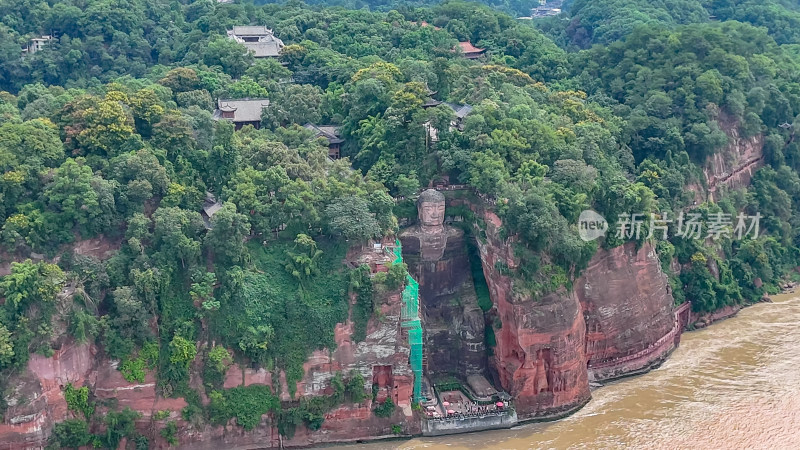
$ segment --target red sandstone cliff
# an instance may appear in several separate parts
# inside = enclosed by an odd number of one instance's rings
[[[599,249],[580,278],[575,282],[574,287],[582,306],[586,325],[586,356],[590,379],[599,381],[614,378],[639,371],[663,360],[674,347],[674,335],[679,332],[673,311],[674,300],[669,289],[668,279],[661,269],[659,259],[653,247],[648,242],[638,249],[633,241],[609,250]]]
[[[728,135],[729,141],[728,145],[708,157],[703,166],[703,171],[705,178],[705,189],[697,183],[691,184],[686,188],[695,193],[696,200],[700,203],[705,200],[718,201],[724,190],[741,188],[747,186],[756,170],[763,165],[763,135],[759,134],[751,137],[742,137],[737,119],[721,113],[719,119],[720,128]]]
[[[403,424],[403,433],[414,434],[419,432],[419,425],[413,418],[410,400],[413,388],[413,375],[408,362],[409,348],[406,337],[399,326],[401,303],[399,292],[385,297],[379,306],[381,314],[369,320],[366,340],[357,344],[352,341],[352,323],[338,324],[335,333],[337,349],[315,351],[304,365],[306,376],[297,385],[296,397],[325,394],[331,380],[339,370],[346,375],[352,370],[360,372],[364,377],[366,390],[375,382],[381,387],[378,397],[380,402],[389,395],[399,407],[391,418],[378,418],[373,414],[371,398],[360,404],[346,404],[328,412],[321,430],[310,431],[299,425],[293,439],[281,441],[269,415],[263,416],[261,425],[249,432],[231,423],[226,426],[195,425],[182,420],[179,411],[188,404],[181,398],[164,398],[156,395],[154,373],[148,372],[144,383],[128,383],[122,376],[113,361],[99,357],[91,345],[68,342],[50,358],[33,354],[25,370],[8,383],[16,389],[6,397],[9,407],[0,426],[0,450],[39,448],[44,446],[54,424],[69,417],[63,389],[69,382],[76,386],[88,385],[96,401],[115,399],[118,409],[129,407],[141,413],[142,417],[137,423],[137,429],[150,438],[151,447],[160,448],[169,447],[158,432],[167,420],[178,420],[180,447],[196,449],[242,448],[290,446],[302,446],[392,436],[392,424]],[[223,387],[257,384],[272,386],[271,374],[264,370],[243,369],[235,365],[227,373]],[[170,411],[169,418],[153,425],[151,418],[157,411]],[[291,400],[283,372],[280,382],[282,400]],[[192,373],[192,385],[199,379],[198,373]],[[104,408],[99,406],[98,412],[102,415]]]
[[[521,419],[552,417],[571,412],[586,403],[590,397],[584,352],[585,332],[584,319],[578,299],[573,293],[561,292],[550,294],[541,299],[533,300],[529,294],[516,292],[512,278],[501,274],[495,269],[497,262],[502,262],[511,267],[515,265],[510,246],[498,239],[498,231],[501,224],[500,219],[491,212],[484,212],[487,242],[479,242],[484,272],[498,316],[502,323],[501,329],[495,331],[497,341],[492,362],[503,388],[514,397],[515,406]]]
[[[91,347],[87,344],[77,345],[69,343],[65,345],[49,359],[37,354],[31,355],[27,369],[10,379],[9,386],[14,386],[13,392],[5,394],[8,408],[0,425],[0,449],[18,449],[42,447],[48,437],[53,424],[67,418],[68,411],[62,388],[68,383],[81,384],[90,372],[94,358]]]
[[[492,362],[503,388],[515,397],[515,403],[522,419],[559,415],[581,406],[589,397],[588,382],[606,380],[646,370],[664,360],[675,346],[681,330],[673,310],[674,300],[669,289],[668,279],[661,269],[659,259],[649,242],[637,250],[633,242],[610,250],[598,250],[581,277],[575,281],[572,293],[564,289],[533,301],[527,293],[515,289],[513,279],[495,270],[495,264],[501,261],[513,269],[516,264],[510,244],[499,240],[500,219],[490,211],[479,211],[486,224],[486,242],[479,242],[485,275],[501,327],[495,330],[497,343]]]

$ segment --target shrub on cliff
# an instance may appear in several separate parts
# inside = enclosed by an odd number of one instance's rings
[[[69,448],[78,448],[89,444],[93,437],[89,432],[88,423],[82,419],[67,419],[54,425],[52,434],[49,440],[48,449]]]
[[[361,403],[366,398],[365,381],[360,372],[355,371],[351,371],[350,376],[345,385],[345,395],[352,403]]]
[[[378,417],[382,418],[386,418],[391,417],[395,409],[395,405],[391,397],[387,397],[385,401],[377,405],[373,410],[374,414]]]
[[[87,386],[84,386],[76,389],[70,382],[65,388],[64,395],[68,408],[75,413],[79,413],[83,415],[84,419],[90,420],[94,412],[94,404],[89,402],[89,390]]]
[[[279,398],[272,393],[271,387],[262,385],[253,385],[244,387],[237,387],[221,391],[212,391],[209,397],[210,401],[209,410],[211,421],[216,424],[225,424],[232,418],[236,418],[236,424],[247,430],[251,430],[259,424],[263,415],[271,411],[278,411],[280,407]]]

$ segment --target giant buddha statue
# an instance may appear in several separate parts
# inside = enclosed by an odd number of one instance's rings
[[[428,234],[435,234],[442,233],[444,229],[443,223],[445,215],[445,198],[442,193],[433,189],[424,190],[418,199],[417,206],[419,221],[419,225],[423,233]]]
[[[464,233],[461,229],[444,224],[445,216],[445,196],[440,192],[429,188],[421,193],[417,202],[418,219],[416,224],[400,232],[404,260],[408,265],[410,273],[419,283],[420,304],[423,315],[423,325],[425,329],[425,351],[428,356],[428,370],[433,373],[460,373],[465,380],[468,375],[485,373],[486,361],[484,341],[484,316],[477,304],[477,298],[471,274]]]

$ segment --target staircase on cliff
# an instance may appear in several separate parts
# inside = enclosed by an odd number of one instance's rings
[[[416,280],[407,273],[406,286],[402,294],[402,301],[401,326],[403,330],[407,331],[410,348],[410,365],[414,374],[413,396],[414,400],[418,402],[422,400],[421,395],[421,385],[423,369],[423,359],[422,328],[419,313],[419,286]],[[395,257],[394,264],[400,264],[403,262],[402,255],[402,247],[398,238],[395,243],[394,253]]]

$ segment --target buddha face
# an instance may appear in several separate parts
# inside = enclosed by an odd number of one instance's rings
[[[426,227],[437,227],[443,224],[445,212],[445,201],[439,202],[424,202],[419,204],[418,213],[421,224]]]

